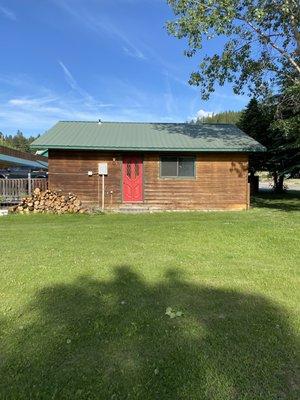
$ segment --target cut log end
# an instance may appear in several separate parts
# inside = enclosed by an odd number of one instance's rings
[[[66,196],[59,192],[47,190],[43,192],[38,188],[36,188],[33,193],[32,196],[24,197],[18,205],[9,208],[9,212],[12,213],[28,214],[33,213],[54,213],[58,214],[73,213],[84,213],[88,211],[82,207],[82,203],[75,194],[70,193]]]

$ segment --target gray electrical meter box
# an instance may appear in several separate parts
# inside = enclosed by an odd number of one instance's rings
[[[101,175],[107,175],[108,173],[108,168],[107,163],[98,163],[98,174]]]

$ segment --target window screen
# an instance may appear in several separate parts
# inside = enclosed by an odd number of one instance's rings
[[[162,157],[161,160],[161,176],[172,177],[176,177],[177,175],[177,157]]]
[[[194,175],[194,159],[190,157],[179,157],[178,160],[178,176],[183,177],[193,177]]]
[[[179,157],[169,156],[161,157],[161,177],[195,177],[195,159],[192,157]]]

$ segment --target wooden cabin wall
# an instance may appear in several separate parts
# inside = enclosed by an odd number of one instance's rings
[[[160,170],[160,154],[145,154],[143,155],[144,195],[144,206],[150,209],[179,210],[221,210],[246,209],[248,204],[248,155],[239,153],[199,153],[196,157],[196,178],[161,178],[159,174]],[[50,150],[49,152],[49,188],[56,190],[61,190],[66,193],[72,192],[79,196],[87,206],[96,206],[101,198],[101,182],[97,174],[98,162],[108,162],[108,174],[105,178],[105,202],[106,208],[117,209],[122,207],[122,153],[107,153],[99,151],[66,150]],[[94,174],[91,178],[86,174],[90,169]]]
[[[146,156],[144,161],[145,179],[145,200],[149,205],[158,206],[165,209],[243,209],[247,208],[248,164],[248,156],[244,154],[226,153],[199,153],[196,158],[196,174],[195,178],[159,178],[159,155]]]
[[[105,205],[110,208],[115,208],[122,203],[121,182],[121,157],[116,154],[110,153],[106,153],[99,151],[55,150],[49,149],[49,161],[48,165],[49,187],[52,190],[61,190],[65,193],[71,192],[75,194],[88,206],[96,206],[100,204],[101,200],[101,195],[102,181],[98,174],[98,163],[103,162],[108,162],[108,174],[105,178]],[[88,171],[92,171],[94,176],[88,176]]]

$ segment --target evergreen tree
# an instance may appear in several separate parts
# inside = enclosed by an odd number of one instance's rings
[[[240,129],[256,140],[263,145],[268,148],[272,145],[272,139],[269,135],[269,131],[270,125],[273,120],[274,116],[274,109],[265,107],[254,98],[252,98],[242,113],[239,121],[237,125]],[[266,156],[262,154],[253,154],[250,158],[250,162],[249,169],[252,176],[258,171],[266,170]]]
[[[281,192],[284,188],[284,178],[286,174],[290,174],[297,171],[298,157],[298,147],[295,136],[290,135],[286,135],[277,123],[277,119],[276,115],[278,108],[274,97],[267,103],[260,103],[255,99],[251,99],[245,110],[243,112],[238,127],[265,146],[268,151],[264,154],[254,154],[250,156],[249,163],[249,168],[252,178],[255,172],[263,170],[267,171],[272,174],[274,181],[274,191]]]
[[[239,121],[237,125],[242,130],[250,136],[262,144],[267,146],[268,144],[267,130],[269,129],[270,124],[273,119],[273,113],[271,110],[267,112],[265,107],[254,98],[252,98],[242,113]]]
[[[13,138],[13,144],[15,148],[21,151],[29,152],[30,151],[30,147],[28,141],[20,130],[18,130],[16,134]]]
[[[241,115],[241,111],[226,111],[218,113],[217,113],[210,116],[199,118],[198,118],[196,122],[199,123],[219,123],[236,124],[239,120]]]
[[[33,152],[35,151],[30,148],[30,145],[36,138],[33,136],[26,138],[20,130],[19,129],[15,135],[3,135],[0,131],[0,144],[4,146],[14,148],[14,149],[26,152]]]
[[[3,145],[4,147],[5,143],[4,145],[5,139],[3,134],[0,130],[0,145]]]
[[[273,143],[270,149],[271,156],[269,168],[273,172],[274,182],[274,186],[277,191],[281,191],[283,187],[283,181],[286,174],[292,176],[300,171],[300,85],[292,85],[288,86],[286,81],[282,87],[282,91],[280,95],[274,96],[271,100],[276,109],[274,121],[272,121],[269,132],[273,139]]]

